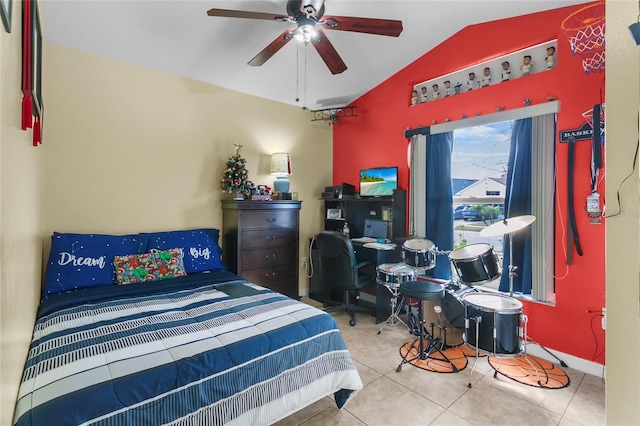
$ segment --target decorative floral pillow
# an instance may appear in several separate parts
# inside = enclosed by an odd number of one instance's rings
[[[175,249],[123,256],[114,256],[114,265],[117,285],[128,284],[186,276],[183,260],[183,252],[181,248],[173,248]]]

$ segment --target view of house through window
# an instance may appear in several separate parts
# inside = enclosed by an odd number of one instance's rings
[[[473,243],[486,243],[492,245],[497,256],[502,261],[503,237],[482,237],[479,232],[487,226],[504,217],[504,201],[506,185],[506,178],[513,121],[500,122],[455,130],[453,134],[453,143],[451,157],[451,167],[454,221],[453,225],[454,249]],[[494,282],[497,289],[498,282]]]

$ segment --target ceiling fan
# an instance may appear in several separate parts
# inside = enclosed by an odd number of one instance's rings
[[[356,32],[397,37],[402,31],[402,22],[397,20],[391,20],[371,18],[335,16],[324,16],[325,9],[324,0],[288,0],[286,7],[287,15],[245,11],[217,9],[211,9],[206,13],[211,16],[256,19],[295,23],[297,28],[286,30],[251,60],[247,63],[252,66],[261,66],[293,38],[312,44],[333,75],[341,73],[348,68],[331,43],[322,29]]]

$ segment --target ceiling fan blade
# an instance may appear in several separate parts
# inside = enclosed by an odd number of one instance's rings
[[[316,29],[318,35],[316,38],[311,40],[311,42],[333,75],[341,73],[347,69],[346,65],[343,61],[338,53],[328,39],[323,31],[319,29]]]
[[[266,20],[274,20],[276,21],[285,19],[289,19],[289,17],[281,14],[273,14],[269,13],[255,12],[234,10],[216,9],[214,8],[207,11],[208,16],[228,17],[237,18],[257,19]]]
[[[295,30],[286,30],[279,36],[271,42],[268,46],[255,56],[252,60],[248,62],[248,65],[255,66],[261,66],[276,53],[287,43],[293,38],[293,34]]]
[[[403,30],[402,21],[372,18],[345,17],[341,16],[327,16],[322,20],[323,26],[326,29],[357,32],[388,36],[398,37]]]

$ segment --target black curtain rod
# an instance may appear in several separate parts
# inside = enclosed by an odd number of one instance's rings
[[[429,135],[430,133],[430,126],[426,126],[428,127],[420,127],[413,129],[407,129],[404,134],[405,139],[406,138],[410,138],[417,135]]]

